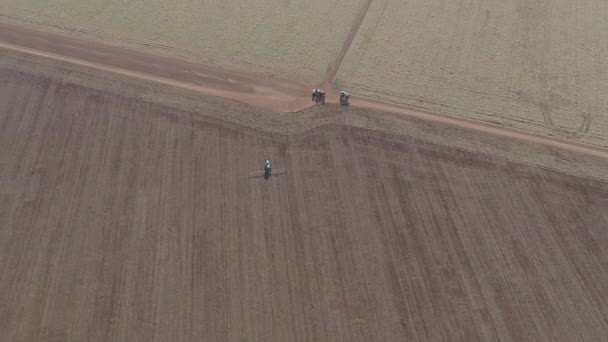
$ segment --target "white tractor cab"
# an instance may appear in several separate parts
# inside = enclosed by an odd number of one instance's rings
[[[340,92],[340,105],[343,106],[349,106],[349,99],[351,95],[351,94],[343,90],[341,91]]]
[[[248,177],[253,178],[264,177],[266,181],[267,180],[269,179],[271,175],[274,176],[283,175],[288,173],[287,169],[277,169],[273,172],[270,160],[266,160],[264,164],[264,170],[262,171],[258,171],[252,172]]]

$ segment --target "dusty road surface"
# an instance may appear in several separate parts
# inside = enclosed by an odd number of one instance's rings
[[[0,75],[0,332],[6,341],[288,341],[603,340],[608,334],[608,249],[608,185],[489,157],[343,126],[328,126],[293,136],[273,135],[206,118],[203,113],[186,112],[2,67]],[[271,159],[277,168],[287,168],[289,173],[266,180],[249,176],[261,168],[264,159]]]
[[[262,74],[314,83],[322,80],[330,65],[348,37],[353,24],[360,23],[360,10],[369,7],[370,0],[318,0],[312,1],[262,0],[245,2],[237,0],[183,0],[176,2],[161,0],[133,1],[107,1],[91,0],[63,1],[60,5],[52,6],[43,1],[3,0],[0,4],[0,21],[10,22],[41,30],[76,36],[89,40],[134,48],[154,54],[160,54],[247,72],[252,71]]]
[[[71,37],[66,37],[27,29],[0,23],[0,48],[23,52],[106,71],[170,85],[215,96],[219,96],[235,100],[278,112],[292,112],[306,109],[313,105],[310,101],[310,87],[291,81],[279,80],[252,74],[238,73],[209,66],[181,61],[116,47],[93,43]],[[365,98],[355,98],[351,101],[353,106],[397,113],[436,122],[499,135],[608,159],[608,150],[602,148],[577,144],[564,140],[512,130],[464,119],[447,117]],[[328,92],[328,103],[337,104],[337,91],[326,88]],[[324,85],[330,84],[328,79]]]
[[[275,111],[297,111],[310,107],[310,87],[291,81],[286,81],[255,75],[226,70],[211,66],[183,61],[132,50],[95,43],[80,39],[37,31],[6,24],[0,22],[0,47],[13,49],[103,70],[161,82],[188,89],[252,104],[259,107]]]

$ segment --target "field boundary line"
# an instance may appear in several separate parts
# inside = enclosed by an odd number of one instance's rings
[[[341,65],[342,65],[348,51],[349,51],[353,41],[360,28],[365,17],[370,7],[373,0],[365,0],[365,2],[360,10],[356,19],[353,25],[349,31],[349,33],[337,55],[329,71],[326,75],[323,85],[328,88],[334,80]]]
[[[489,134],[547,146],[607,159],[608,159],[608,149],[578,143],[557,138],[543,136],[543,135],[512,129],[502,126],[497,126],[490,124],[459,117],[454,117],[447,115],[438,114],[417,109],[385,102],[369,98],[361,97],[350,100],[353,107],[377,110],[387,112],[396,113],[423,120],[457,127]]]
[[[5,30],[0,31],[0,48],[112,73],[140,79],[204,94],[225,98],[279,113],[296,112],[305,110],[314,106],[309,96],[310,89],[294,81],[282,80],[250,74],[225,71],[207,66],[106,45],[7,25],[1,25]],[[353,107],[398,114],[427,121],[508,138],[608,159],[608,149],[511,129],[458,117],[427,112],[369,98],[362,97],[350,100]],[[329,87],[328,92],[328,104],[338,104],[338,93]],[[196,73],[198,67],[206,74],[198,78],[192,78],[192,73]],[[30,47],[39,45],[49,49],[45,50]],[[104,63],[111,56],[114,64]],[[166,66],[154,64],[166,62]],[[165,72],[168,68],[173,72]]]

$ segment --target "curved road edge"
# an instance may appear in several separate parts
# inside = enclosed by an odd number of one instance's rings
[[[295,112],[304,110],[313,106],[309,96],[310,88],[304,84],[293,81],[275,79],[258,75],[232,71],[202,64],[193,63],[88,41],[80,39],[42,32],[0,23],[0,48],[47,58],[54,60],[172,86],[208,95],[226,98],[276,112]],[[570,141],[510,129],[465,119],[440,115],[413,109],[368,98],[353,98],[350,104],[355,107],[403,115],[427,121],[509,138],[583,154],[608,159],[608,149],[575,143]],[[329,89],[328,95],[329,103],[336,104],[337,92]]]

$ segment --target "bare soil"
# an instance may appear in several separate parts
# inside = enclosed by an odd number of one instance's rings
[[[530,340],[602,340],[608,333],[608,251],[608,184],[491,157],[348,126],[332,125],[293,135],[272,134],[209,118],[203,113],[189,112],[2,67],[0,77],[0,332],[9,341],[202,341],[249,341]],[[287,168],[289,173],[268,179],[249,177],[269,158],[277,168]]]

